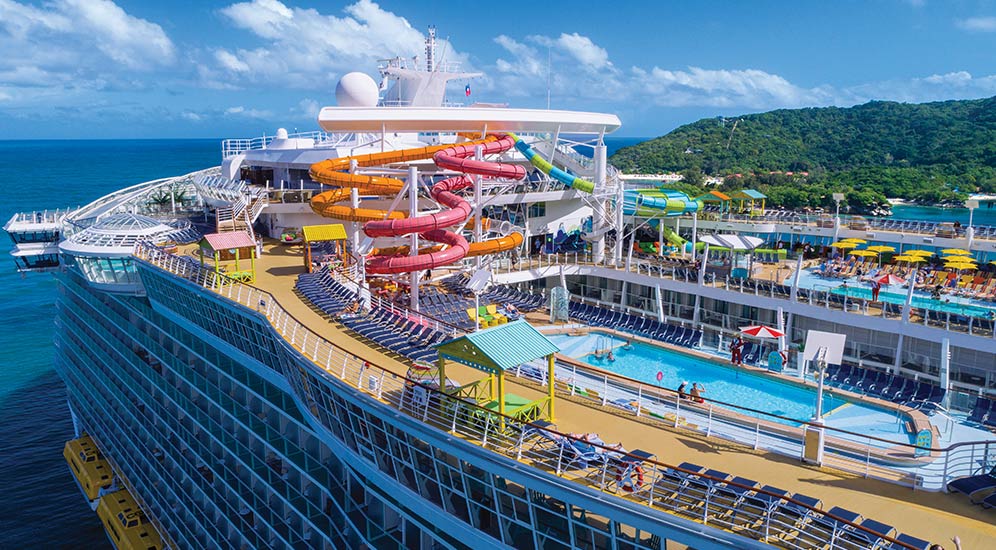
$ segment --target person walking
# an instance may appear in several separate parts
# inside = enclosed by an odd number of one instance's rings
[[[878,280],[874,280],[871,287],[872,299],[873,302],[877,302],[878,300],[879,293],[881,289],[881,284]]]

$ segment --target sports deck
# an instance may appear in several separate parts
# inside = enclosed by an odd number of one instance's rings
[[[996,513],[971,504],[965,496],[918,491],[825,468],[812,467],[779,455],[756,451],[747,446],[711,439],[669,427],[663,423],[620,416],[613,409],[566,399],[557,399],[555,428],[562,433],[597,433],[606,442],[620,442],[628,449],[640,449],[655,455],[658,462],[675,465],[686,461],[772,486],[821,499],[825,510],[839,506],[896,527],[900,532],[950,546],[951,536],[959,535],[966,550],[990,547],[996,538]],[[300,248],[266,244],[263,256],[257,263],[257,277],[253,286],[268,293],[297,321],[347,353],[398,375],[405,375],[410,365],[359,340],[344,327],[320,315],[294,292],[295,278],[304,271]],[[545,395],[534,386],[509,377],[505,390],[528,399],[540,399]],[[482,373],[454,364],[447,369],[447,376],[463,382],[479,379]],[[636,496],[618,492],[620,496],[636,500]],[[591,485],[587,480],[576,480]]]

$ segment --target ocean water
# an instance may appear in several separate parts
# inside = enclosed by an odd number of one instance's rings
[[[943,222],[958,222],[967,227],[969,220],[969,210],[965,208],[946,208],[912,205],[895,205],[893,209],[893,218],[900,219]],[[972,225],[983,225],[996,226],[996,203],[982,203],[981,207],[975,210],[972,216]]]
[[[88,509],[61,455],[62,445],[73,435],[63,384],[52,368],[55,284],[50,274],[30,274],[23,277],[15,271],[13,260],[4,253],[0,258],[0,444],[0,490],[6,505],[0,517],[0,548],[110,548],[96,515]],[[0,180],[5,190],[0,206],[0,226],[16,212],[81,205],[127,185],[204,168],[220,163],[220,140],[200,140],[4,141],[0,141]],[[4,234],[8,248],[13,246]]]

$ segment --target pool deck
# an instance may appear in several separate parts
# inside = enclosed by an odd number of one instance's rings
[[[556,426],[560,432],[596,432],[607,442],[621,442],[630,450],[638,448],[654,453],[659,461],[670,464],[686,461],[756,480],[762,483],[823,499],[825,509],[838,505],[894,526],[904,533],[950,546],[951,536],[960,535],[965,550],[990,548],[996,538],[996,512],[973,505],[962,495],[916,491],[881,481],[867,479],[832,469],[807,465],[793,459],[722,440],[710,439],[694,433],[670,428],[663,423],[624,417],[611,408],[571,400],[558,392]],[[297,275],[304,272],[301,247],[266,243],[263,257],[257,261],[257,278],[253,286],[271,293],[281,306],[309,328],[348,352],[397,374],[404,375],[410,365],[356,339],[351,332],[319,315],[293,291]],[[526,398],[539,399],[545,395],[533,385],[510,377],[506,390]],[[463,383],[481,378],[481,372],[455,364],[447,368],[448,375]]]

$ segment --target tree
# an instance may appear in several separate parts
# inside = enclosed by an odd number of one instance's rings
[[[695,187],[702,187],[705,180],[705,176],[701,170],[695,167],[685,169],[681,173],[683,182],[687,185]]]

